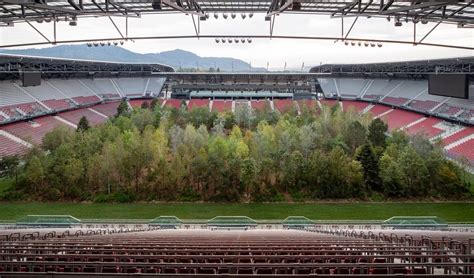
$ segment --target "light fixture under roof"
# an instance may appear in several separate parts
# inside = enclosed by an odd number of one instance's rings
[[[246,18],[246,14],[244,13],[241,14],[242,19],[245,19]]]
[[[233,19],[235,19],[236,15],[235,13],[231,13],[232,20]]]
[[[228,18],[228,15],[225,13],[223,13],[223,18],[226,19]]]
[[[218,13],[214,13],[214,18],[217,19],[218,19],[219,15],[218,17]]]
[[[241,41],[237,38],[235,38],[234,41],[235,43],[239,43]]]
[[[245,38],[242,38],[241,41],[243,43],[247,42],[246,41]]]
[[[249,15],[249,18],[251,18],[253,17],[253,13],[249,13],[248,17]]]
[[[216,43],[219,43],[220,41],[219,37],[218,39],[217,37],[215,40]]]
[[[247,38],[247,42],[250,43],[252,43],[252,39],[251,38]]]
[[[228,43],[232,43],[233,41],[230,37],[228,40]]]

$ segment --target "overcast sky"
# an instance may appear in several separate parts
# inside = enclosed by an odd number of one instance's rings
[[[386,44],[381,48],[371,48],[347,46],[340,42],[307,40],[255,39],[252,44],[218,44],[212,39],[177,39],[173,40],[145,40],[125,43],[124,48],[141,53],[160,52],[179,48],[193,52],[201,56],[233,57],[249,62],[254,66],[265,67],[268,61],[271,69],[281,69],[286,61],[289,68],[299,68],[303,62],[308,67],[324,63],[356,63],[390,61],[442,58],[474,55],[473,51],[444,48],[391,44]],[[284,14],[276,18],[274,35],[329,36],[340,36],[341,32],[341,20],[324,16]],[[146,15],[136,19],[129,19],[129,36],[194,35],[194,29],[191,17],[181,14],[163,14],[161,15]],[[217,20],[211,15],[210,19],[201,23],[201,35],[264,35],[269,34],[269,23],[264,20],[264,14],[255,14],[252,19],[242,20],[240,16],[235,19],[223,19],[221,14]],[[395,40],[413,40],[413,24],[405,23],[403,27],[394,27],[393,20],[389,22],[385,19],[372,19],[359,18],[349,37],[386,39]],[[65,23],[58,24],[58,40],[77,39],[88,39],[110,37],[117,37],[118,33],[107,18],[79,18],[78,26],[72,27]],[[454,25],[441,25],[424,41],[430,43],[453,44],[474,47],[474,29],[458,28]],[[26,24],[17,24],[13,27],[0,27],[0,45],[44,41],[42,37]],[[36,27],[52,39],[53,29],[52,23],[34,23]],[[426,25],[417,24],[418,40],[435,25],[430,23]],[[125,33],[125,18],[113,18],[119,26]],[[348,30],[354,18],[345,18],[345,29]]]

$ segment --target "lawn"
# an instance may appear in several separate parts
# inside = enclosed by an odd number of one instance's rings
[[[437,216],[449,222],[474,222],[474,203],[346,203],[298,203],[294,204],[284,203],[260,204],[211,204],[181,203],[156,204],[146,203],[124,204],[55,203],[43,203],[1,202],[0,207],[0,220],[13,220],[29,214],[67,214],[83,219],[151,219],[161,215],[174,215],[183,219],[209,219],[218,215],[242,215],[257,219],[283,219],[289,216],[304,216],[317,220],[383,220],[393,216]]]

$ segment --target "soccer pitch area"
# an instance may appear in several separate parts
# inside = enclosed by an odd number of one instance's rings
[[[45,203],[1,202],[0,220],[14,220],[24,216],[33,214],[40,215],[70,215],[83,219],[152,219],[161,215],[173,215],[183,219],[210,219],[218,215],[242,215],[257,219],[283,219],[289,216],[305,216],[314,220],[384,220],[396,215],[411,216],[437,216],[449,222],[459,222],[463,223],[474,222],[474,203],[470,202],[455,203],[451,202],[441,203],[317,203],[277,203],[259,204],[255,203],[245,204],[219,203],[215,204],[205,203],[155,203],[107,204],[85,203]]]

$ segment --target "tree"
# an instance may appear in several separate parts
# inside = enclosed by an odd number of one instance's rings
[[[245,197],[249,197],[255,182],[255,177],[257,173],[256,164],[255,160],[251,158],[247,158],[243,160],[242,161],[240,165],[240,181],[243,185],[245,189]]]
[[[403,183],[404,179],[402,170],[396,160],[389,155],[385,153],[380,160],[380,176],[382,180],[383,184],[383,190],[384,194],[390,197],[400,197],[405,196],[406,193],[404,187]]]
[[[17,185],[18,181],[18,172],[20,164],[20,160],[18,156],[14,155],[16,156],[10,156],[2,157],[0,160],[0,178],[3,177],[15,177],[15,186]]]
[[[347,146],[348,146],[352,153],[360,146],[364,144],[366,142],[367,134],[366,128],[358,121],[354,121],[349,124],[349,127],[345,129],[344,136],[344,140]]]
[[[146,101],[144,101],[141,105],[141,109],[149,109],[150,107],[149,103]]]
[[[158,99],[154,98],[153,99],[150,104],[150,108],[151,110],[155,110],[155,108],[158,104]]]
[[[60,125],[44,136],[42,140],[42,147],[47,150],[52,151],[56,150],[57,148],[63,144],[68,143],[74,141],[75,135],[75,133],[73,129],[68,126],[62,125]],[[77,131],[78,129],[79,131],[79,125],[80,127],[81,123],[79,123]]]
[[[373,151],[371,146],[368,144],[363,144],[358,151],[357,155],[357,159],[361,164],[363,168],[364,172],[364,176],[365,184],[371,189],[377,191],[382,191],[381,185],[381,181],[379,175],[379,169],[376,157]]]
[[[26,166],[25,173],[27,181],[32,185],[33,189],[33,190],[36,194],[42,186],[44,182],[45,176],[46,178],[44,171],[43,166],[40,160],[37,156],[33,156],[28,162]]]
[[[398,162],[403,172],[404,181],[403,181],[407,188],[408,193],[412,196],[421,196],[427,193],[427,187],[429,180],[429,173],[424,160],[419,156],[412,146],[406,146],[399,156]]]
[[[87,131],[90,127],[89,122],[87,118],[88,117],[82,116],[78,124],[77,129],[78,132],[82,132]]]
[[[127,102],[124,98],[124,100],[122,100],[117,108],[117,112],[116,117],[125,116],[127,116],[129,113],[129,107]]]
[[[388,131],[388,127],[387,124],[382,121],[382,120],[378,118],[373,120],[370,124],[368,128],[369,131],[368,138],[374,147],[375,146],[385,147],[386,143],[386,134],[384,134]]]

